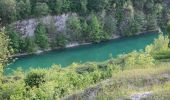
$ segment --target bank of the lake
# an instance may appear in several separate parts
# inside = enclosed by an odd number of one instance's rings
[[[153,41],[158,35],[159,34],[151,33],[146,33],[148,34],[143,34],[135,36],[129,37],[124,37],[112,40],[106,42],[102,42],[98,44],[80,45],[81,46],[72,47],[64,49],[52,50],[52,51],[36,54],[29,55],[18,57],[18,58],[15,62],[11,64],[5,69],[7,73],[12,71],[10,70],[14,70],[20,67],[24,70],[26,71],[27,70],[30,68],[39,68],[37,67],[44,68],[48,68],[52,65],[55,64],[59,64],[63,67],[65,67],[73,63],[73,62],[77,62],[80,63],[97,61],[98,62],[103,61],[108,59],[111,54],[114,58],[115,57],[121,54],[130,52],[134,50],[139,50],[144,49],[146,45],[151,44]]]

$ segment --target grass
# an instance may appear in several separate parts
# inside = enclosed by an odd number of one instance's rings
[[[134,94],[140,93],[151,92],[152,95],[143,100],[168,100],[170,99],[170,62],[168,63],[160,63],[152,67],[141,69],[131,69],[114,73],[111,79],[109,79],[109,82],[102,82],[103,90],[98,94],[97,99],[104,100],[110,100],[121,99],[126,100],[130,99],[131,100],[131,96]],[[169,76],[167,76],[168,74]]]

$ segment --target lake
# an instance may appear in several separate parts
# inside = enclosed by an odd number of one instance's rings
[[[147,45],[153,43],[154,39],[159,36],[157,35],[159,34],[151,33],[147,33],[145,34],[139,35],[137,36],[125,37],[113,40],[107,41],[108,42],[103,42],[96,44],[92,44],[86,45],[70,48],[57,50],[53,50],[48,52],[46,52],[39,54],[30,55],[18,57],[18,59],[14,62],[12,64],[8,65],[4,72],[8,73],[11,72],[13,70],[17,69],[17,67],[21,67],[24,71],[26,71],[30,68],[48,68],[54,64],[59,64],[63,67],[65,67],[73,63],[74,62],[82,63],[87,62],[94,62],[92,61],[99,62],[104,61],[108,59],[111,54],[112,54],[113,57],[115,57],[121,54],[130,52],[134,50],[140,50],[144,49]]]

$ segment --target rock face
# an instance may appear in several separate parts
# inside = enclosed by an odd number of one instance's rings
[[[140,93],[134,94],[130,97],[132,97],[132,100],[139,100],[144,99],[152,95],[152,93],[150,92],[146,92],[144,93]]]
[[[62,32],[65,31],[66,27],[66,22],[70,15],[71,16],[76,16],[76,14],[74,13],[70,13],[68,14],[64,14],[57,16],[53,16],[49,15],[44,17],[34,19],[34,18],[26,20],[21,21],[17,21],[17,22],[11,24],[11,25],[15,30],[19,32],[24,36],[34,36],[34,32],[36,28],[37,25],[39,25],[37,24],[41,22],[47,26],[48,26],[52,25],[50,24],[53,23],[55,28],[58,32]]]

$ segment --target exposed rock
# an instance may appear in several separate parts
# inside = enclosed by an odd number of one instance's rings
[[[143,92],[145,93],[140,93],[132,94],[131,97],[132,100],[139,100],[144,99],[151,96],[153,94],[150,92]]]
[[[58,32],[63,32],[66,28],[66,22],[70,15],[71,16],[76,16],[76,14],[74,13],[67,13],[69,14],[64,14],[57,16],[53,16],[49,15],[41,18],[34,18],[26,20],[21,21],[17,21],[17,22],[11,24],[12,27],[17,31],[21,33],[24,37],[27,36],[34,36],[34,32],[36,28],[37,25],[39,25],[37,24],[41,22],[47,26],[48,26],[52,23],[50,22],[53,22],[55,26],[54,26]]]
[[[102,87],[100,85],[96,85],[98,86],[88,88],[85,90],[83,90],[85,91],[77,94],[74,94],[67,97],[64,97],[63,100],[95,100],[96,95],[102,90]]]

